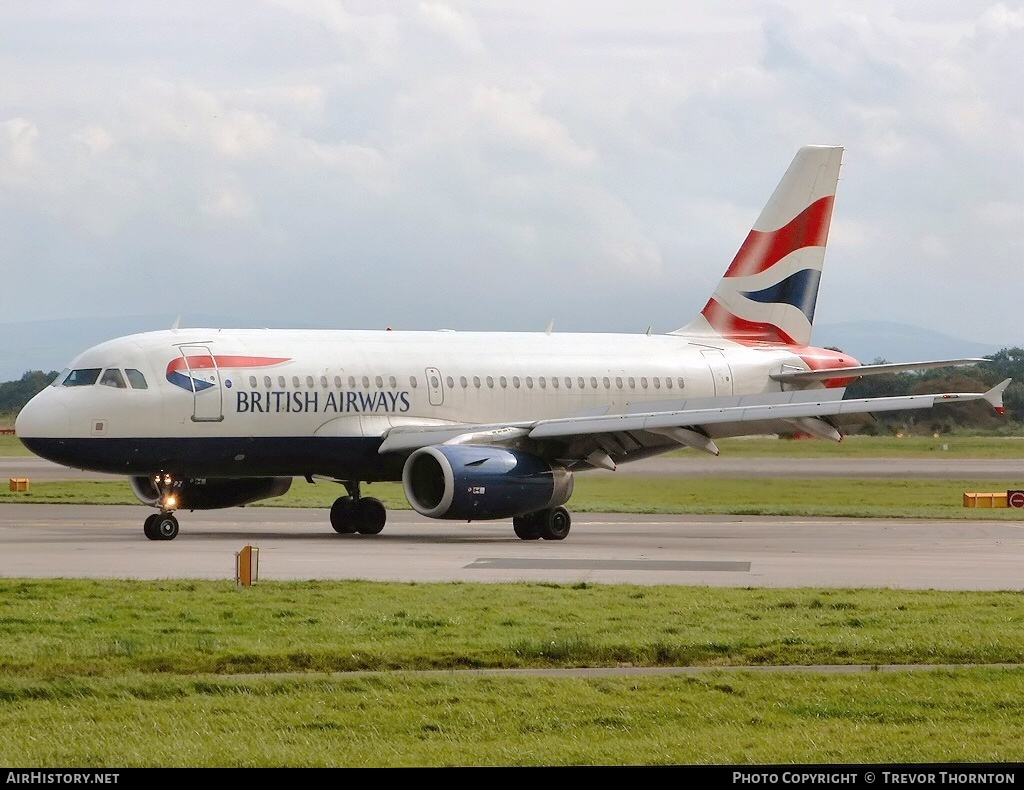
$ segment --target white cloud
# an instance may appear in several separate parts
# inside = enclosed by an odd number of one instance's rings
[[[103,11],[20,3],[0,7],[0,252],[29,262],[9,282],[20,298],[5,311],[11,320],[74,314],[99,279],[118,278],[127,299],[149,299],[139,260],[174,265],[184,283],[202,282],[187,307],[223,305],[243,264],[252,272],[243,308],[297,322],[309,315],[334,316],[341,326],[376,325],[384,312],[404,325],[543,326],[557,304],[560,328],[617,329],[635,326],[623,305],[642,302],[644,319],[678,327],[701,306],[799,145],[811,142],[847,146],[822,297],[833,320],[900,320],[995,339],[1020,315],[1012,287],[985,294],[957,287],[964,259],[995,282],[1020,282],[1024,191],[1024,9],[1017,3],[909,4],[731,0],[681,5],[645,0],[627,10],[620,3],[440,2],[372,4],[303,0],[155,6],[113,0]]]
[[[16,177],[32,168],[37,159],[37,147],[39,139],[39,129],[35,124],[23,117],[16,117],[0,122],[0,174],[10,173],[12,177]]]
[[[563,124],[541,110],[539,106],[542,96],[540,91],[514,92],[494,87],[480,87],[473,93],[472,108],[486,124],[484,132],[509,144],[542,154],[558,164],[574,166],[592,165],[596,158],[596,153],[577,144]]]
[[[255,207],[255,203],[251,195],[238,184],[221,186],[211,191],[201,203],[201,210],[206,214],[215,218],[237,220],[247,218],[252,214]]]
[[[102,126],[92,125],[87,127],[83,128],[74,135],[74,139],[82,144],[92,156],[99,156],[111,150],[115,144],[115,140],[112,134]]]
[[[420,15],[426,25],[449,39],[459,47],[470,53],[482,53],[484,49],[477,26],[472,18],[447,4],[436,2],[420,2],[419,7]]]

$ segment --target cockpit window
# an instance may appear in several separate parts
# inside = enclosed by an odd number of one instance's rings
[[[101,385],[119,388],[126,388],[125,380],[120,370],[112,368],[104,370],[99,382]]]
[[[70,372],[70,368],[64,368],[53,380],[50,384],[50,386],[61,386],[64,382],[65,379]]]
[[[100,373],[101,369],[97,368],[88,368],[84,369],[75,369],[70,372],[63,382],[63,386],[73,387],[74,386],[87,386],[95,384]]]
[[[148,388],[148,386],[145,378],[141,371],[129,368],[124,371],[132,388],[143,390]]]

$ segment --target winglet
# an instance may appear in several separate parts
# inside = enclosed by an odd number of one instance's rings
[[[992,405],[998,414],[1005,414],[1005,409],[1002,400],[1003,394],[1010,383],[1012,379],[1008,378],[984,393],[983,398]]]

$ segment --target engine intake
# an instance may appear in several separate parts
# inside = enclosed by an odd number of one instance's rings
[[[175,508],[187,510],[202,510],[235,507],[285,494],[291,487],[292,477],[264,477],[260,478],[200,478],[184,480],[175,490],[176,502]],[[131,489],[140,501],[154,507],[161,507],[161,494],[152,477],[136,476],[130,478]]]
[[[571,472],[526,452],[488,446],[460,445],[436,445],[418,449],[409,456],[403,468],[402,479],[404,492],[411,506],[422,515],[433,518],[469,520],[502,519],[561,505],[568,501],[573,491],[573,478]]]

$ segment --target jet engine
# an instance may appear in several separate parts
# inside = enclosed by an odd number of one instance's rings
[[[233,507],[283,495],[290,489],[292,477],[226,478],[193,478],[174,483],[172,487],[158,484],[157,477],[135,476],[130,478],[131,489],[140,501],[148,505],[167,510],[181,509],[186,510],[201,510]],[[167,500],[173,496],[173,503]]]
[[[521,451],[490,446],[460,445],[436,445],[418,449],[409,456],[403,468],[402,479],[404,492],[411,506],[422,515],[433,518],[469,520],[503,519],[559,506],[569,500],[573,490],[573,478],[571,472],[536,456]]]

